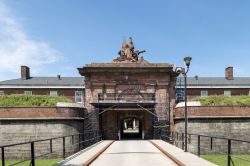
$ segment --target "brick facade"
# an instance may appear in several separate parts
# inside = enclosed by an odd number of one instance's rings
[[[97,110],[100,112],[107,110],[108,111],[101,115],[101,129],[107,131],[108,139],[117,139],[116,135],[121,131],[121,123],[125,115],[132,117],[140,117],[138,119],[143,122],[142,129],[146,139],[153,138],[157,129],[154,125],[164,126],[169,125],[169,114],[173,105],[175,96],[174,94],[175,78],[178,75],[172,71],[172,66],[168,64],[157,64],[125,63],[105,63],[100,64],[88,64],[84,67],[79,69],[80,74],[85,77],[85,93],[86,107],[90,113]],[[116,105],[118,101],[117,98],[113,98],[112,101],[105,100],[102,102],[107,102],[105,106],[99,99],[100,95],[112,95],[117,96],[122,96],[123,100],[119,103],[117,107],[109,110],[109,107]],[[135,101],[139,102],[140,95],[145,94],[153,94],[156,104],[149,103],[145,103],[144,98],[139,104],[143,105],[144,109],[138,105]],[[152,116],[145,110],[149,110],[158,116],[156,117]],[[125,94],[129,90],[133,91],[134,94]],[[94,123],[96,123],[100,120],[93,119]]]

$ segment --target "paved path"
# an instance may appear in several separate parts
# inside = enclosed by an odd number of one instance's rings
[[[116,141],[98,157],[91,165],[92,166],[144,166],[176,166],[176,165],[173,161],[168,158],[154,146],[148,141],[131,140],[127,141]]]
[[[182,150],[172,145],[161,140],[150,140],[156,145],[155,147],[150,141],[142,140],[131,140],[117,141],[113,142],[108,140],[99,142],[94,145],[79,152],[58,163],[57,166],[83,166],[83,164],[90,163],[89,161],[93,161],[90,166],[176,166],[176,164],[169,158],[165,155],[156,147],[159,146],[163,152],[169,155],[177,161],[181,163],[186,166],[217,166],[209,162],[190,153],[185,152]],[[101,153],[100,157],[96,153]]]

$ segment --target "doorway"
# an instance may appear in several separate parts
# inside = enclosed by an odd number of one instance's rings
[[[134,117],[130,117],[123,119],[121,122],[121,139],[142,139],[142,124],[140,120]]]

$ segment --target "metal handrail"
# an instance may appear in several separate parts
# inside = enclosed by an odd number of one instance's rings
[[[155,94],[153,93],[148,93],[132,94],[126,94],[122,95],[119,93],[99,93],[98,95],[98,99],[99,101],[110,100],[123,100],[123,97],[128,96],[132,96],[131,100],[132,99],[136,98],[138,100],[147,101],[147,100],[152,101],[156,100],[155,99]],[[136,97],[140,96],[140,98],[137,98],[134,96],[138,96]]]
[[[199,135],[203,137],[211,138],[220,139],[229,140],[230,139],[232,141],[242,142],[246,143],[250,143],[250,141],[237,139],[231,138],[222,137],[214,136],[210,136],[201,134],[189,133],[187,134],[189,135],[193,135],[198,136]]]
[[[79,152],[82,148],[82,145],[83,143],[91,141],[97,139],[100,141],[102,140],[102,135],[100,130],[88,130],[83,133],[80,133],[62,136],[45,139],[36,140],[12,144],[2,145],[0,146],[2,158],[2,166],[5,166],[5,148],[22,145],[26,144],[30,144],[31,147],[30,152],[31,150],[31,156],[29,159],[20,161],[16,163],[15,163],[11,165],[16,165],[23,162],[30,160],[31,161],[30,165],[35,166],[35,159],[40,157],[55,153],[55,151],[53,151],[52,140],[61,139],[63,140],[62,147],[63,157],[65,160],[66,156],[66,143],[65,139],[69,137],[73,138],[72,139],[72,145],[70,146],[74,145],[79,144],[79,149],[78,147]],[[45,141],[50,141],[50,149],[48,153],[45,153],[38,156],[35,156],[35,143],[39,142],[43,142]],[[93,138],[81,141],[81,136],[84,136],[90,134],[88,133],[95,134],[92,136],[94,136]],[[77,143],[74,143],[74,137],[77,136],[78,136],[79,140]],[[95,136],[96,135],[98,136]]]
[[[216,136],[210,136],[201,134],[191,133],[186,134],[189,135],[189,143],[191,143],[191,136],[197,136],[198,141],[197,146],[197,155],[200,156],[200,150],[205,148],[201,148],[201,137],[210,138],[210,150],[213,151],[213,139],[227,140],[227,166],[231,166],[231,162],[234,165],[232,158],[233,157],[243,160],[250,163],[250,160],[239,157],[233,156],[232,152],[232,148],[231,147],[232,141],[237,142],[245,143],[249,143],[250,145],[250,141],[246,140],[235,139],[233,138],[228,138]],[[174,132],[171,133],[172,138],[176,138],[177,141],[180,140],[182,141],[182,150],[184,147],[184,143],[183,139],[184,137],[184,133]],[[175,136],[177,137],[174,137]]]
[[[24,142],[12,144],[0,145],[0,148],[5,147],[3,148],[8,147],[20,145],[31,143],[34,142],[32,143],[47,141],[61,138],[66,137],[70,137],[81,134],[82,135],[86,134],[87,133],[93,133],[95,131],[101,131],[99,130],[94,130],[92,131],[90,130],[87,132],[74,134],[56,137],[54,137],[46,139],[37,140]]]

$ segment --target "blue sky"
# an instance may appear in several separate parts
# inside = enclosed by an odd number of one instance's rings
[[[190,56],[193,58],[190,69],[190,76],[198,75],[201,76],[224,76],[224,69],[228,66],[233,66],[235,71],[235,76],[250,76],[250,32],[250,0],[244,0],[130,0],[125,1],[119,0],[41,0],[0,0],[0,80],[11,79],[20,77],[20,65],[27,65],[31,67],[31,74],[34,76],[55,76],[60,73],[63,76],[79,76],[78,72],[76,68],[92,62],[110,62],[117,57],[117,52],[119,51],[123,37],[129,38],[130,34],[134,38],[135,48],[141,50],[145,49],[147,52],[142,55],[144,58],[152,63],[171,63],[179,66],[183,65],[183,57]]]

